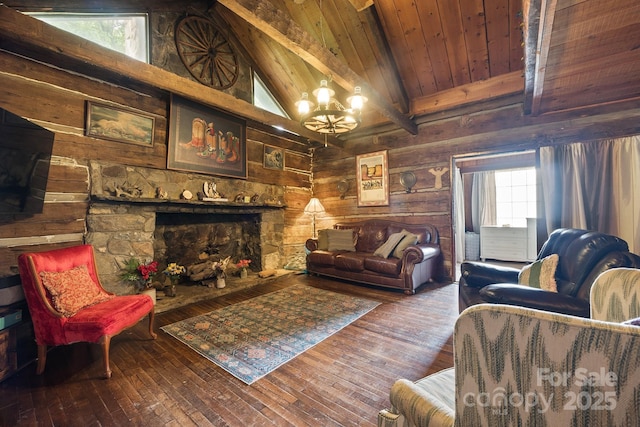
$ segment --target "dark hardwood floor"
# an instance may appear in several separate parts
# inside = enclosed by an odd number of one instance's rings
[[[265,284],[156,315],[156,328],[300,282],[320,288],[376,300],[383,304],[336,334],[249,386],[158,329],[158,340],[151,341],[146,333],[146,319],[131,329],[114,338],[111,345],[111,367],[114,373],[110,380],[101,379],[101,358],[98,346],[81,343],[53,349],[49,353],[44,374],[37,376],[34,362],[0,385],[0,423],[4,426],[262,426],[375,426],[378,410],[387,407],[389,389],[397,378],[416,379],[453,365],[451,337],[457,313],[457,284],[429,284],[422,287],[415,296],[407,296],[400,292],[357,285],[304,275],[290,275]]]

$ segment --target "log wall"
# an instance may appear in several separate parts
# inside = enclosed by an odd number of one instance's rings
[[[283,263],[290,255],[302,252],[304,240],[311,235],[311,221],[302,212],[311,195],[318,196],[327,209],[327,216],[318,220],[317,228],[329,227],[333,222],[369,218],[386,218],[415,223],[430,222],[439,229],[448,273],[453,278],[452,192],[451,187],[452,157],[461,155],[525,150],[541,146],[637,134],[640,115],[640,101],[631,101],[624,105],[604,105],[585,110],[533,117],[523,114],[522,95],[449,111],[444,111],[418,118],[419,134],[414,136],[402,131],[380,128],[369,134],[353,134],[343,148],[316,148],[312,154],[302,138],[296,139],[249,120],[247,132],[248,182],[285,186],[285,231],[282,243]],[[155,169],[166,169],[168,118],[171,92],[176,92],[209,106],[220,102],[240,102],[233,99],[212,96],[212,91],[175,74],[160,73],[127,60],[116,61],[114,56],[89,45],[75,45],[65,36],[43,42],[41,26],[29,25],[28,32],[42,38],[29,49],[20,49],[25,42],[16,37],[17,25],[12,17],[2,24],[0,44],[0,105],[56,133],[53,160],[43,213],[26,218],[4,218],[0,220],[0,277],[15,273],[16,255],[26,250],[40,250],[81,242],[86,232],[86,217],[89,200],[88,162],[94,160]],[[84,135],[85,108],[87,100],[139,110],[157,119],[153,148],[90,138]],[[389,206],[357,207],[355,176],[355,155],[388,149],[391,197]],[[151,31],[157,39],[156,45],[166,49],[170,38],[166,28],[185,6],[174,2],[162,2],[152,19],[158,26]],[[285,148],[285,167],[282,172],[262,167],[264,144]],[[407,194],[398,181],[403,171],[412,171],[418,176],[414,191]],[[442,177],[442,188],[435,188],[436,176],[429,170],[450,169]],[[350,184],[343,199],[337,187],[342,179]],[[63,56],[69,66],[50,64]],[[130,8],[142,7],[140,2],[132,2]],[[261,117],[253,111],[247,117]]]

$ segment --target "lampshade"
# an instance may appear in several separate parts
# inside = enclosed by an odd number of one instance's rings
[[[316,215],[320,215],[325,213],[325,209],[321,203],[318,198],[313,197],[313,199],[312,197],[306,206],[305,205],[304,212],[305,214]]]

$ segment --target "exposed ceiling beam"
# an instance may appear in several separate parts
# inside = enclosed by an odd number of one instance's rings
[[[441,91],[435,94],[422,97],[413,100],[411,104],[411,113],[414,115],[429,113],[460,107],[475,102],[482,102],[493,99],[518,93],[522,94],[524,87],[524,79],[521,71],[516,71],[507,74]]]
[[[550,44],[557,4],[557,0],[526,0],[524,4],[526,21],[525,26],[525,95],[524,110],[526,114],[538,115],[540,111],[540,105],[544,87],[544,82],[547,65]]]
[[[308,34],[304,29],[294,22],[286,12],[276,8],[268,0],[219,0],[217,2],[242,18],[281,45],[297,55],[309,64],[325,75],[330,76],[334,82],[348,91],[352,92],[355,86],[361,86],[363,92],[369,99],[369,103],[374,105],[382,114],[397,125],[414,135],[418,132],[416,123],[400,112],[356,73]]]
[[[373,5],[374,1],[375,0],[349,0],[349,1],[358,12],[360,12],[365,9]]]

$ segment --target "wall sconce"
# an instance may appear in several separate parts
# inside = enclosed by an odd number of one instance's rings
[[[406,193],[411,193],[412,188],[416,183],[417,179],[414,173],[412,172],[403,172],[400,176],[400,181],[401,185],[405,188]]]
[[[315,221],[317,216],[321,216],[325,214],[325,209],[321,203],[318,198],[312,197],[304,209],[304,213],[312,216],[313,236],[314,239],[317,238],[316,227]]]
[[[340,199],[344,199],[346,194],[350,188],[349,181],[345,179],[341,179],[337,184],[337,188],[340,194]]]

